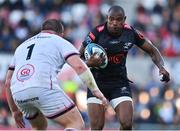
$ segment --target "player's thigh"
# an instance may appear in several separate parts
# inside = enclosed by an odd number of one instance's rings
[[[37,90],[33,90],[37,88],[27,88],[27,89],[14,93],[13,96],[14,100],[16,104],[23,114],[25,118],[29,121],[34,129],[46,129],[47,125],[47,122],[45,116],[43,115],[38,107],[39,103],[39,93]]]
[[[53,119],[54,120],[65,127],[72,126],[70,127],[75,128],[82,127],[84,124],[83,120],[80,113],[77,108],[78,107],[75,107],[73,108],[67,112],[62,115],[60,115],[60,116]]]
[[[65,128],[71,127],[72,128],[81,129],[84,124],[81,116],[73,101],[68,97],[60,87],[59,88],[53,87],[53,89],[43,89],[42,92],[41,90],[42,94],[40,97],[40,101],[41,105],[39,107],[42,112],[46,117],[46,118],[55,120],[57,123],[61,125]]]
[[[91,124],[92,122],[96,123],[100,121],[103,122],[104,122],[105,116],[105,109],[103,105],[102,106],[102,101],[94,96],[93,95],[89,89],[88,91],[87,98],[88,114],[90,118]]]
[[[125,121],[132,121],[133,119],[133,106],[132,101],[124,101],[120,103],[119,103],[115,109],[116,114],[120,121],[124,122]]]
[[[127,84],[126,86],[122,86],[114,89],[111,93],[111,98],[110,103],[115,110],[116,114],[120,120],[124,121],[129,120],[127,121],[132,120],[133,112],[133,103],[132,98],[131,89]]]
[[[35,118],[28,119],[28,120],[30,123],[32,127],[32,128],[37,129],[45,130],[46,129],[48,124],[47,125],[47,121],[44,115],[40,112],[38,112],[37,116],[33,117]]]

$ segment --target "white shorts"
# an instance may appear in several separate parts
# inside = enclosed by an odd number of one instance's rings
[[[38,115],[39,111],[43,113],[47,118],[52,119],[57,117],[72,109],[75,105],[73,101],[66,95],[62,89],[53,89],[37,87],[31,87],[33,88],[28,88],[22,91],[12,94],[15,102],[19,108],[23,113],[27,119],[32,119],[36,117]]]
[[[111,106],[115,109],[119,103],[120,104],[122,102],[127,101],[131,101],[132,103],[132,98],[128,96],[121,96],[123,97],[119,97],[111,100],[110,102]],[[87,99],[87,103],[91,103],[102,104],[102,101],[99,99],[95,97],[91,97]]]

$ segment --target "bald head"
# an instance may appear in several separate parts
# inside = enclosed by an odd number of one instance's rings
[[[121,6],[115,5],[113,6],[108,10],[108,14],[111,14],[112,12],[115,13],[119,13],[123,15],[121,16],[125,16],[125,12],[123,8]]]
[[[49,19],[47,20],[43,23],[41,31],[42,30],[50,30],[56,32],[58,34],[60,34],[64,32],[64,28],[62,24],[59,20],[53,19]]]

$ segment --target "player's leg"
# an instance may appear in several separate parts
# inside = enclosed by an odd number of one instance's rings
[[[47,128],[47,123],[46,119],[43,114],[45,114],[47,118],[55,120],[58,123],[65,128],[71,128],[72,131],[73,127],[75,129],[82,129],[84,125],[83,119],[82,118],[78,110],[68,96],[63,93],[65,92],[61,92],[58,90],[49,90],[43,89],[40,91],[44,92],[42,96],[39,97],[38,101],[35,105],[44,113],[42,114],[39,110],[38,113],[34,113],[31,117],[27,117],[29,120],[34,130],[35,129],[40,129],[42,130]],[[35,107],[34,111],[36,109]],[[33,110],[32,108],[31,111]]]
[[[47,121],[45,117],[40,110],[36,107],[36,102],[38,101],[34,101],[32,102],[28,102],[24,104],[23,104],[20,106],[23,113],[25,117],[30,123],[32,127],[33,130],[46,130],[47,126]],[[27,101],[29,100],[28,98]]]
[[[90,121],[91,130],[102,130],[104,126],[105,120],[105,110],[103,105],[94,103],[88,103],[88,113]]]
[[[41,90],[42,94],[39,99],[41,104],[40,106],[40,110],[41,108],[43,114],[49,119],[52,119],[65,128],[67,128],[82,129],[84,126],[84,122],[80,114],[80,113],[77,108],[73,102],[64,92],[60,87],[58,88],[54,87],[53,90],[49,89],[45,89],[45,87],[42,91]]]
[[[88,100],[87,98],[88,108],[88,114],[90,121],[91,130],[102,130],[104,126],[105,120],[105,111],[104,106],[103,106],[101,101],[92,95],[91,91],[89,89],[88,91],[88,95],[87,93]]]
[[[65,128],[67,129],[70,128],[68,129],[73,129],[73,128],[77,130],[77,129],[79,130],[84,128],[84,122],[79,111],[78,111],[77,107],[74,107],[68,111],[62,115],[61,115],[57,117],[52,119],[54,120]]]
[[[113,99],[110,102],[112,106],[115,110],[117,116],[119,120],[121,127],[121,129],[126,130],[130,130],[132,129],[133,117],[133,105],[131,95],[131,91],[129,86],[123,87],[114,89],[111,94]]]
[[[39,104],[39,100],[38,93],[40,93],[36,90],[33,90],[36,88],[29,88],[24,90],[13,94],[13,98],[14,98],[16,104],[21,111],[25,117],[30,123],[33,129],[36,130],[45,130],[47,127],[47,121],[45,117],[38,108],[37,105]]]
[[[37,107],[35,107],[35,100],[33,103],[29,102],[24,103],[22,104],[18,104],[19,107],[25,117],[30,123],[32,127],[32,129],[37,130],[45,130],[47,127],[47,121],[45,117]],[[27,101],[30,99],[26,99],[23,101]]]
[[[130,130],[132,129],[133,119],[133,110],[132,101],[124,101],[119,104],[118,105],[115,109],[116,114],[119,120],[121,125],[121,129],[124,130]]]
[[[48,126],[47,121],[44,115],[40,112],[38,112],[38,113],[33,116],[32,116],[28,118],[27,119],[26,117],[27,121],[28,119],[31,125],[33,130],[46,130],[47,128],[47,124]]]

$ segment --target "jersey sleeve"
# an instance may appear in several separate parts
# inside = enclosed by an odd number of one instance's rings
[[[94,29],[90,32],[88,34],[85,38],[85,40],[83,42],[83,46],[85,47],[90,43],[96,43],[98,36],[98,32],[96,28]]]
[[[145,40],[145,38],[143,34],[139,31],[133,28],[133,30],[135,37],[135,44],[138,46],[142,46],[144,44]]]
[[[70,56],[75,55],[79,55],[80,54],[78,50],[69,42],[65,40],[63,40],[62,43],[59,44],[62,45],[58,47],[60,47],[60,51],[64,59],[67,60]]]
[[[11,61],[8,69],[10,70],[14,70],[15,68],[15,57],[14,55]]]

